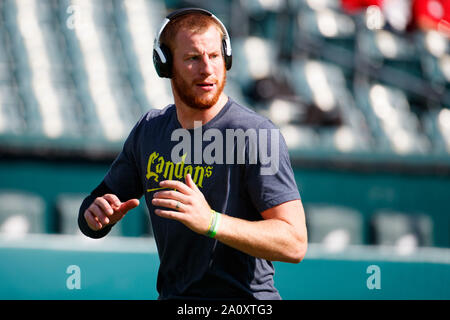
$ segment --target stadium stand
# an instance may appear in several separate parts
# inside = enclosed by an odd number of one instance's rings
[[[170,102],[170,89],[167,82],[157,80],[153,66],[146,60],[151,56],[153,34],[167,8],[192,4],[203,5],[223,15],[227,14],[224,4],[218,5],[200,1],[168,1],[166,6],[162,1],[117,1],[107,0],[102,2],[80,1],[49,1],[44,4],[33,0],[19,1],[10,0],[2,2],[1,62],[3,79],[1,87],[3,135],[41,136],[44,140],[51,141],[63,137],[71,137],[82,145],[93,139],[102,141],[105,149],[109,142],[121,141],[140,114],[150,108],[161,108]],[[367,90],[360,82],[374,83],[399,89],[397,94],[426,96],[432,88],[446,82],[445,71],[438,59],[445,61],[446,39],[434,32],[412,36],[395,33],[389,30],[371,30],[361,24],[365,21],[361,15],[352,16],[343,12],[336,1],[250,1],[237,4],[235,0],[228,4],[229,11],[240,5],[247,22],[247,32],[241,30],[233,39],[234,56],[242,68],[230,70],[230,86],[254,107],[264,109],[281,100],[300,110],[307,104],[313,104],[309,111],[319,123],[315,131],[328,130],[329,121],[343,127],[344,136],[365,137],[357,143],[357,150],[376,147],[377,143],[369,143],[370,139],[385,139],[380,136],[371,137],[366,130],[364,121],[383,127],[382,119],[371,120],[361,100],[355,104],[352,100]],[[279,36],[288,24],[292,29],[286,42],[293,44],[289,52],[280,45]],[[289,121],[297,123],[294,132],[305,131],[301,116],[304,112],[294,112]],[[338,108],[350,109],[330,112],[334,99]],[[423,85],[425,80],[434,79],[435,86]],[[433,93],[430,97],[434,99],[438,93]],[[329,144],[325,138],[325,148]]]

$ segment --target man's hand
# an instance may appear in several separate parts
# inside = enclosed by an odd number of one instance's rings
[[[86,209],[84,213],[84,217],[88,225],[92,230],[97,231],[105,227],[106,226],[111,225],[121,220],[128,211],[138,206],[140,201],[137,199],[132,199],[125,202],[121,202],[117,196],[113,194],[106,194],[101,197],[97,197],[91,205]]]
[[[156,209],[155,212],[159,216],[180,221],[189,228],[195,232],[202,234],[206,234],[211,218],[211,209],[202,193],[192,179],[190,174],[187,173],[185,182],[170,180],[161,181],[159,186],[173,190],[160,191],[154,194],[152,201],[152,205],[171,209],[167,210]]]
[[[280,261],[298,263],[303,259],[307,249],[307,233],[303,207],[300,199],[285,202],[261,212],[262,220],[253,221],[232,217],[222,213],[221,220],[215,239],[227,245],[252,256],[274,261]],[[155,214],[162,217],[179,221],[195,232],[206,235],[211,219],[211,209],[204,196],[192,180],[191,175],[186,175],[186,183],[173,180],[166,180],[159,183],[161,187],[172,189],[155,193],[152,200],[154,206],[164,207],[168,209],[156,209]]]

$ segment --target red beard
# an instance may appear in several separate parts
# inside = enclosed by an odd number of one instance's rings
[[[196,109],[208,109],[216,104],[223,90],[226,83],[226,73],[224,69],[223,78],[219,81],[215,82],[217,89],[213,95],[208,94],[200,95],[196,95],[192,88],[195,87],[195,84],[190,84],[186,81],[174,70],[174,73],[172,79],[173,88],[181,100],[189,107]]]

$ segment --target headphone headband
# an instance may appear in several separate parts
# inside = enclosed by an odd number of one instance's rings
[[[153,60],[157,72],[160,77],[164,77],[171,78],[171,53],[161,45],[160,40],[161,35],[169,22],[170,22],[176,18],[181,16],[193,13],[200,13],[212,17],[219,25],[223,33],[222,45],[226,68],[228,71],[231,67],[232,61],[232,53],[230,37],[227,30],[222,22],[213,14],[205,9],[197,8],[183,8],[175,11],[166,16],[161,25],[155,37],[154,44]]]
[[[192,13],[202,13],[206,15],[210,16],[214,15],[212,13],[204,9],[200,8],[183,8],[174,11],[168,15],[167,16],[166,18],[170,20],[175,19],[176,17]]]

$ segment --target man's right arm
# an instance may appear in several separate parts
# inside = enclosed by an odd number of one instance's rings
[[[78,218],[78,225],[83,234],[89,237],[97,239],[106,236],[114,225],[130,210],[138,206],[140,201],[137,199],[131,199],[124,202],[116,196],[103,180],[102,183],[93,190],[89,196],[85,198],[80,207]]]

